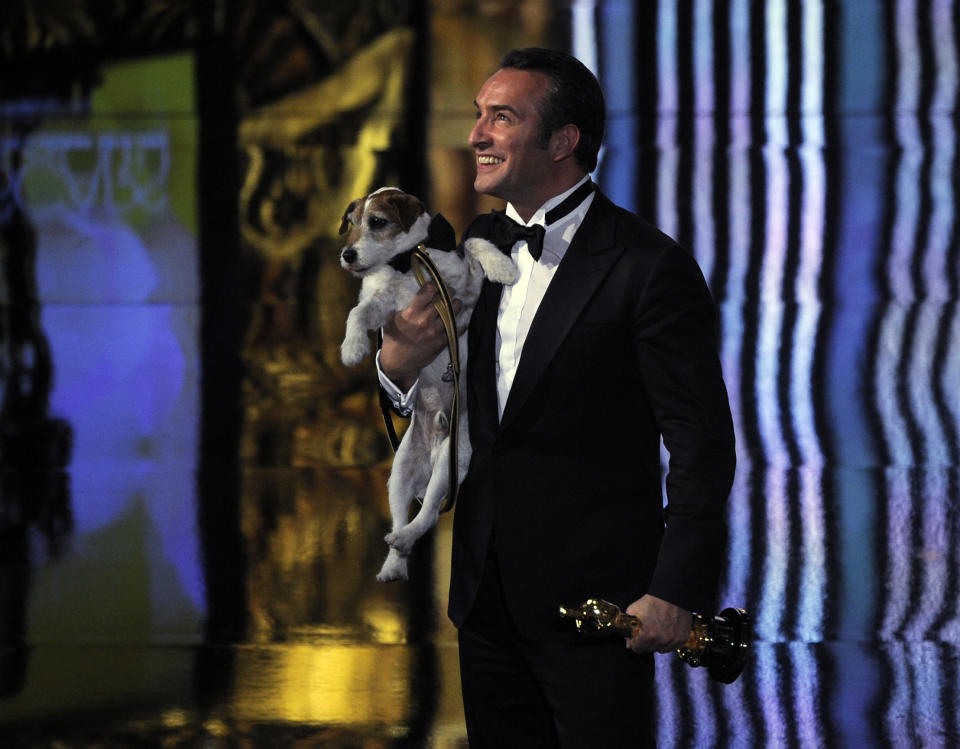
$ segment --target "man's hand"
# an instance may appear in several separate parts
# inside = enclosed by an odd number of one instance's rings
[[[690,612],[661,599],[650,595],[645,595],[626,608],[626,613],[637,617],[642,625],[631,638],[627,638],[627,647],[636,652],[669,652],[683,645],[689,638],[692,628],[692,616]]]
[[[380,354],[380,365],[383,373],[402,390],[408,390],[418,378],[420,370],[435,359],[447,346],[447,337],[441,320],[432,303],[437,293],[436,285],[428,281],[416,294],[408,307],[394,314],[383,327],[383,342]],[[453,299],[454,312],[459,312],[462,307],[460,300]]]

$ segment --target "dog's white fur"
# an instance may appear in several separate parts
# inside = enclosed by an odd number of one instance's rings
[[[356,365],[371,351],[368,332],[382,327],[393,313],[408,306],[419,287],[412,270],[402,274],[387,264],[393,258],[426,239],[431,218],[420,200],[395,188],[384,188],[352,202],[345,213],[341,234],[349,224],[350,233],[340,256],[341,266],[362,279],[358,303],[349,313],[340,357],[347,366]],[[387,488],[393,529],[384,538],[391,548],[376,579],[384,582],[408,578],[407,558],[415,542],[436,523],[443,500],[449,493],[449,422],[453,396],[453,383],[441,380],[450,360],[446,350],[420,372],[418,392],[409,426],[396,452]],[[471,457],[465,391],[466,355],[466,328],[485,276],[494,282],[513,284],[520,273],[515,263],[485,239],[471,238],[464,243],[464,255],[427,248],[427,252],[453,294],[463,305],[457,316],[457,329],[461,331],[459,356],[461,394],[458,436],[458,485],[465,476]],[[422,506],[412,521],[407,522],[413,497],[423,497]]]

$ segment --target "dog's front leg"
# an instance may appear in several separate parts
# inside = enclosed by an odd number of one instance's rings
[[[379,326],[372,321],[376,308],[371,309],[372,305],[360,303],[349,312],[346,323],[346,330],[345,337],[341,346],[341,359],[345,365],[352,366],[358,364],[370,352],[371,346],[367,331]]]

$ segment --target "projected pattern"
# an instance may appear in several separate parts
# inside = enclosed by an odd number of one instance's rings
[[[730,552],[719,603],[750,608],[759,642],[754,663],[740,682],[722,689],[666,658],[659,663],[661,742],[686,746],[822,745],[828,736],[845,736],[854,744],[914,745],[956,729],[960,522],[957,511],[960,452],[960,323],[958,316],[957,160],[958,12],[951,2],[901,2],[860,11],[850,4],[694,0],[660,4],[653,28],[630,2],[575,3],[573,15],[573,50],[594,65],[610,98],[611,126],[598,180],[615,199],[638,210],[695,253],[719,306],[724,370],[738,437],[738,477],[729,504]],[[887,71],[867,114],[849,87],[841,88],[844,64]],[[636,141],[644,103],[631,100],[652,78],[654,131]],[[835,664],[860,662],[862,674],[840,674]],[[862,19],[878,25],[864,50]],[[834,640],[870,642],[882,642],[878,651]],[[860,165],[881,162],[875,174]]]

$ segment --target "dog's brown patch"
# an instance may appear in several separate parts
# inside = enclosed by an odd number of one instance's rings
[[[385,191],[384,195],[386,205],[392,209],[403,232],[408,231],[418,217],[425,212],[425,204],[414,196],[398,191]]]
[[[349,226],[352,222],[350,218],[350,215],[365,198],[359,198],[354,200],[349,204],[344,213],[341,220],[341,224],[339,230],[339,234],[342,235],[347,231]]]

